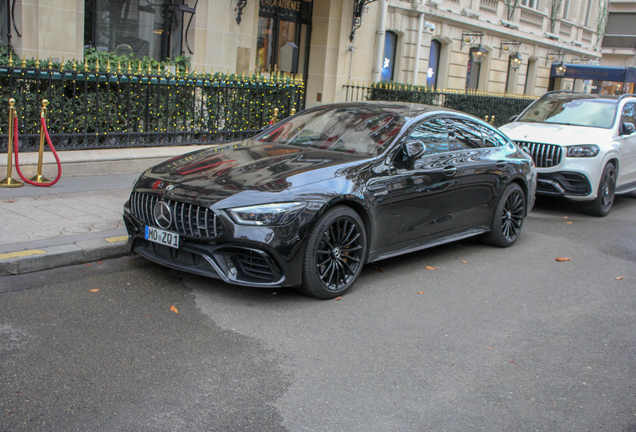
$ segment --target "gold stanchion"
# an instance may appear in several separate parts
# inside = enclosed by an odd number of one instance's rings
[[[271,121],[272,123],[270,124],[274,124],[278,122],[278,117],[279,109],[277,108],[274,109],[274,114]]]
[[[45,133],[43,129],[43,124],[40,127],[40,140],[38,160],[37,174],[33,177],[28,180],[38,183],[47,183],[51,181],[42,176],[43,156],[44,149]],[[47,99],[42,100],[41,118],[44,118],[46,121],[46,108],[49,103]]]
[[[14,125],[15,111],[14,104],[15,106],[15,101],[12,97],[9,101],[9,117],[8,140],[8,148],[7,177],[0,183],[0,187],[11,188],[22,187],[23,183],[17,181],[12,178],[13,162],[13,155]]]

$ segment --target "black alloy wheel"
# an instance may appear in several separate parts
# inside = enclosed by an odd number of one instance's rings
[[[363,223],[358,214],[349,207],[339,206],[331,209],[324,214],[315,226],[310,236],[305,255],[303,274],[303,285],[299,288],[301,292],[322,299],[330,299],[340,296],[349,290],[362,270],[366,255],[366,233]]]
[[[490,232],[486,234],[484,238],[487,243],[500,247],[509,247],[517,240],[521,232],[525,215],[526,201],[524,192],[518,184],[512,182],[504,191],[497,205],[493,218]]]
[[[600,181],[596,199],[590,203],[583,209],[587,214],[595,216],[603,217],[608,215],[614,202],[615,196],[616,174],[616,169],[613,163],[608,163],[605,167]]]

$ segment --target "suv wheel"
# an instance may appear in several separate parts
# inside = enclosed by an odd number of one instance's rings
[[[607,216],[613,204],[615,196],[616,174],[616,169],[613,163],[608,163],[605,167],[600,182],[596,199],[584,207],[584,212],[590,215],[602,217]]]

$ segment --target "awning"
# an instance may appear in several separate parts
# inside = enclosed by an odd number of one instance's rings
[[[616,67],[595,65],[565,64],[566,71],[562,78],[568,78],[590,80],[625,82],[636,83],[636,67]],[[557,63],[552,63],[550,77],[558,77],[556,73]]]

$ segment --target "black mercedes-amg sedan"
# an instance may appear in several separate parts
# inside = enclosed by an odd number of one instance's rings
[[[532,159],[504,135],[482,120],[459,112],[432,106],[402,103],[374,102],[325,105],[308,109],[271,126],[249,140],[220,145],[174,158],[151,168],[141,174],[123,211],[131,249],[149,260],[184,271],[221,279],[227,283],[261,287],[296,287],[305,294],[324,299],[340,296],[352,287],[364,264],[480,234],[486,242],[501,247],[511,246],[520,235],[525,217],[534,204],[537,177]]]

